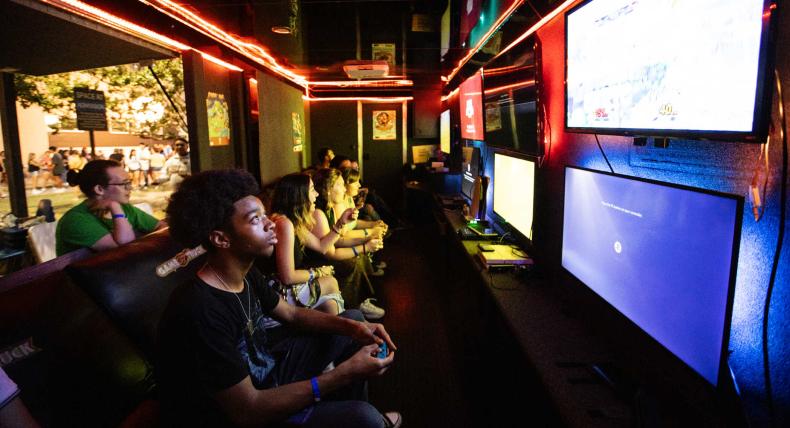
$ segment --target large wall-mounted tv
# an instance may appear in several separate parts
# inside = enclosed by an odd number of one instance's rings
[[[482,82],[481,73],[477,72],[459,85],[459,101],[461,133],[463,139],[482,141],[484,136],[483,125],[482,96]]]
[[[744,199],[737,196],[566,166],[562,247],[562,266],[588,287],[715,387],[726,373],[726,359]]]
[[[509,149],[532,155],[538,156],[542,154],[542,144],[540,144],[539,107],[537,97],[537,90],[534,80],[513,88],[509,88],[501,91],[486,91],[484,99],[485,121],[485,128],[484,139],[487,145]]]
[[[493,211],[499,223],[509,232],[516,232],[531,241],[532,237],[535,193],[535,176],[536,166],[534,161],[495,152],[494,156],[493,185]]]
[[[566,128],[570,131],[612,134],[760,141],[766,134],[771,91],[767,90],[770,54],[768,30],[771,13],[767,0],[711,0],[677,1],[590,0],[579,5],[566,14]]]

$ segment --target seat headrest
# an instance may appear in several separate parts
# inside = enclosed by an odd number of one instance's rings
[[[124,246],[102,252],[93,257],[73,264],[66,269],[67,273],[87,294],[106,310],[111,319],[149,356],[153,355],[157,326],[172,291],[195,273],[202,263],[203,256],[165,277],[157,276],[156,267],[174,256],[183,249],[170,236],[168,231],[164,230],[150,234]]]

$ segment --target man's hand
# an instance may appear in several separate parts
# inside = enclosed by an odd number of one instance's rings
[[[393,361],[395,352],[391,350],[386,358],[380,359],[375,356],[379,351],[379,346],[375,344],[371,344],[362,347],[359,351],[350,358],[339,365],[336,370],[349,376],[354,379],[366,379],[375,376],[382,375]]]
[[[394,351],[398,349],[392,341],[389,335],[383,325],[379,323],[355,322],[356,323],[354,331],[350,335],[354,340],[365,345],[372,344],[379,345],[385,342],[390,350]]]

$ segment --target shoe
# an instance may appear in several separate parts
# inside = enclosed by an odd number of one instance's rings
[[[370,275],[375,277],[379,277],[384,276],[385,272],[382,268],[376,268],[376,269],[372,271]]]
[[[43,193],[43,189],[33,189],[31,192],[32,195],[38,195]]]
[[[379,269],[384,269],[388,267],[387,263],[383,261],[380,261],[376,263],[375,262],[374,266]]]
[[[399,428],[402,423],[402,415],[398,412],[387,412],[384,414],[385,422],[385,426],[388,428]]]
[[[382,318],[385,314],[385,310],[372,303],[376,299],[368,298],[360,304],[359,308],[365,318],[369,320],[374,320]]]

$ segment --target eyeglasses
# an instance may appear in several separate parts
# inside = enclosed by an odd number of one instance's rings
[[[130,181],[123,181],[125,182],[117,183],[109,183],[106,185],[117,186],[122,186],[126,188],[127,189],[132,189],[132,182]]]

